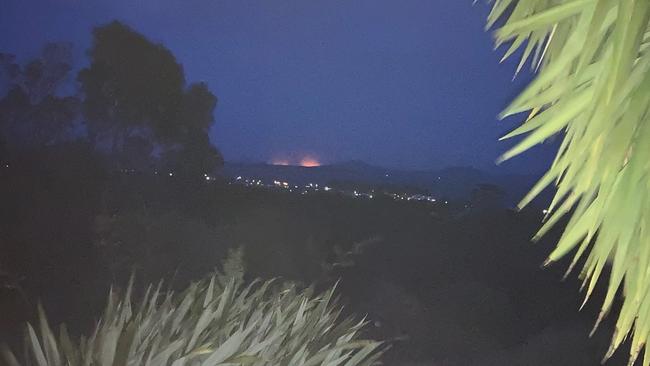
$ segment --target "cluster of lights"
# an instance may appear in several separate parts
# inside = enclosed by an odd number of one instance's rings
[[[322,186],[317,183],[308,183],[303,186],[292,185],[288,182],[279,180],[273,180],[272,184],[265,184],[261,179],[249,179],[241,176],[237,176],[232,183],[239,184],[249,187],[260,187],[272,189],[281,189],[306,195],[312,192],[317,192],[321,191],[338,193],[356,198],[365,199],[372,199],[377,197],[373,189],[369,192],[338,190],[328,186]],[[428,195],[420,194],[415,194],[411,195],[396,193],[387,193],[387,195],[395,200],[416,201],[416,202],[435,203],[437,202],[436,198]],[[445,205],[449,202],[445,200]]]
[[[409,201],[426,202],[433,203],[437,202],[436,198],[433,197],[428,195],[420,194],[409,195],[403,194],[393,193],[388,195],[391,197],[395,200],[404,200]],[[445,203],[449,203],[446,200]]]
[[[280,187],[285,189],[289,189],[289,183],[287,182],[279,181],[275,180],[274,183],[275,186]]]
[[[260,179],[248,179],[238,175],[235,179],[235,183],[239,183],[249,187],[254,186],[258,187],[277,188],[285,189],[292,192],[301,188],[297,185],[291,186],[288,182],[284,181],[274,180],[272,185],[267,185]],[[401,200],[434,203],[438,201],[433,197],[428,195],[420,194],[409,195],[397,193],[388,193],[387,195],[395,200]],[[336,191],[340,193],[358,198],[362,198],[373,199],[375,196],[373,189],[370,193],[353,190],[351,193],[346,191]],[[301,192],[302,195],[306,195],[311,191],[320,191],[322,187],[315,183],[307,183]],[[334,189],[328,186],[323,186],[322,190],[326,192],[332,192]],[[204,180],[209,181],[216,179],[211,177],[206,173],[204,173]],[[122,169],[122,173],[134,173],[135,169]],[[168,176],[173,177],[175,173],[171,172],[167,172]],[[9,164],[4,164],[5,168],[9,168]],[[548,210],[544,210],[543,213],[546,214]],[[443,202],[448,205],[448,200]],[[158,175],[158,171],[153,172]]]
[[[436,199],[433,197],[427,195],[421,194],[417,194],[407,197],[407,200],[411,201],[411,200],[415,201],[419,201],[436,202]],[[447,201],[444,202],[447,203]]]
[[[359,192],[355,190],[353,192],[354,197],[360,197],[367,198],[371,199],[374,198],[373,194],[369,193],[361,192]]]
[[[240,176],[239,175],[236,179],[237,182],[241,182],[246,186],[267,186],[261,181],[263,180],[255,179],[249,179],[243,178]]]
[[[137,173],[135,169],[121,169],[120,172],[127,174]],[[205,180],[207,181],[211,181],[215,180],[215,178],[210,176],[206,173],[203,174]],[[166,173],[167,176],[172,177],[173,177],[175,172],[171,171]],[[155,175],[159,175],[160,174],[157,170],[153,170]]]
[[[237,176],[235,179],[235,183],[242,183],[246,186],[250,187],[251,186],[287,189],[290,193],[301,188],[297,185],[291,186],[288,182],[284,181],[274,180],[272,185],[266,185],[259,179],[246,179],[241,176]],[[387,193],[387,195],[395,200],[401,200],[423,202],[433,203],[437,202],[436,198],[423,194],[416,194],[410,195],[395,193]],[[339,193],[356,197],[372,199],[375,197],[373,189],[371,193],[361,192],[354,190],[350,193],[345,191],[336,191]],[[306,195],[311,191],[321,191],[318,183],[307,183],[301,193],[302,195]],[[121,172],[126,173],[135,173],[136,169],[122,169]],[[322,190],[326,192],[330,192],[334,189],[328,186],[323,186]],[[206,173],[203,174],[206,181],[214,180],[215,178],[211,177]],[[171,172],[167,172],[168,176],[173,177],[175,173]],[[542,213],[546,215],[549,211],[545,208]],[[9,164],[4,164],[4,168],[9,168]],[[154,174],[158,175],[159,171],[154,171]],[[449,203],[446,199],[443,204],[447,204]],[[386,178],[390,175],[386,174]],[[438,177],[439,181],[442,177]]]

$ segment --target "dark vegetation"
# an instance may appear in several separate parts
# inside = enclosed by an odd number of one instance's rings
[[[441,206],[395,201],[385,197],[370,200],[327,194],[303,195],[231,185],[225,180],[206,181],[202,173],[217,170],[223,160],[207,138],[217,100],[204,84],[185,84],[181,68],[166,48],[153,44],[118,22],[96,29],[89,67],[78,74],[80,90],[65,95],[58,87],[70,80],[69,50],[63,45],[47,45],[41,59],[20,66],[8,54],[0,57],[7,86],[0,103],[2,150],[0,172],[0,340],[16,344],[24,322],[34,318],[37,302],[42,302],[53,324],[66,321],[74,335],[88,330],[100,312],[109,284],[123,285],[134,269],[139,283],[156,282],[163,277],[173,287],[183,287],[191,280],[201,279],[223,259],[230,248],[243,247],[247,277],[279,277],[324,288],[340,279],[339,290],[348,311],[368,315],[371,336],[394,344],[384,360],[391,365],[595,365],[606,349],[608,331],[601,331],[591,340],[586,339],[596,308],[592,303],[580,314],[576,280],[560,282],[563,265],[547,270],[538,269],[557,232],[535,246],[528,243],[540,223],[541,210],[533,208],[518,213],[491,204],[458,216]],[[480,203],[484,196],[467,197]]]
[[[93,32],[93,44],[88,53],[90,64],[73,76],[70,45],[54,43],[44,47],[41,57],[20,66],[13,55],[0,54],[0,87],[4,94],[0,102],[0,150],[10,155],[25,150],[36,149],[81,139],[95,150],[100,151],[109,157],[110,168],[114,170],[152,171],[156,168],[174,170],[177,174],[196,175],[213,170],[224,163],[219,151],[209,142],[208,133],[214,122],[213,113],[218,100],[204,83],[186,84],[182,67],[165,47],[153,43],[121,23],[115,22],[96,28]]]
[[[527,243],[538,224],[540,213],[532,210],[519,213],[501,209],[473,213],[457,218],[434,213],[429,206],[385,200],[363,200],[326,194],[300,195],[254,189],[219,182],[146,174],[108,173],[102,169],[101,156],[91,153],[87,145],[75,144],[48,148],[12,162],[2,172],[1,194],[2,206],[0,248],[4,273],[11,278],[2,291],[2,338],[8,341],[20,333],[20,324],[34,316],[35,303],[41,299],[54,324],[64,320],[77,332],[88,329],[101,308],[109,283],[124,284],[133,267],[141,283],[165,278],[175,287],[183,287],[190,280],[200,279],[223,259],[229,247],[244,246],[247,276],[268,278],[278,276],[308,284],[328,285],[340,278],[339,288],[349,311],[370,316],[372,336],[396,342],[385,358],[389,364],[437,362],[450,365],[497,364],[555,365],[557,360],[573,360],[572,365],[592,365],[608,343],[602,333],[590,341],[586,338],[595,308],[589,308],[579,315],[575,281],[560,282],[561,270],[538,270],[549,245]]]

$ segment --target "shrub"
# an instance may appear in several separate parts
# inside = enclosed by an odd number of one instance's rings
[[[366,322],[351,318],[339,319],[341,309],[334,298],[334,287],[319,295],[313,295],[311,289],[299,290],[294,286],[283,285],[276,281],[254,281],[246,286],[238,277],[216,273],[203,280],[192,284],[179,295],[163,289],[160,282],[156,287],[150,285],[139,304],[132,302],[133,280],[122,297],[111,289],[104,313],[90,336],[81,336],[77,342],[71,339],[64,324],[56,335],[51,329],[41,306],[37,330],[31,324],[27,325],[23,363],[4,345],[0,353],[8,365],[69,366],[85,365],[118,366],[134,365],[171,366],[194,365],[289,365],[356,366],[374,364],[385,349],[381,342],[360,339],[360,332]]]

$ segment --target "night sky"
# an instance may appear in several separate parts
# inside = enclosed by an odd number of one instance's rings
[[[0,5],[0,52],[14,53],[22,60],[35,56],[45,41],[69,41],[75,43],[76,69],[86,64],[85,51],[90,43],[92,27],[115,19],[123,21],[152,40],[168,46],[182,64],[188,81],[206,81],[219,99],[212,139],[229,161],[297,161],[309,155],[323,164],[355,159],[378,165],[411,169],[428,169],[454,165],[468,165],[489,170],[529,173],[542,171],[552,156],[552,144],[495,168],[493,160],[510,145],[496,139],[515,125],[516,121],[497,122],[495,116],[522,87],[527,77],[512,82],[513,63],[498,64],[501,52],[494,52],[491,36],[483,30],[488,7],[483,4],[472,6],[472,0],[119,0],[1,0]]]

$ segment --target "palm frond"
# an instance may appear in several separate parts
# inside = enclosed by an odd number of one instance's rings
[[[585,262],[581,275],[585,283],[586,299],[590,296],[606,265],[611,265],[608,288],[596,326],[611,309],[619,288],[623,288],[624,301],[618,317],[615,333],[605,359],[609,358],[624,340],[631,334],[630,364],[634,363],[650,336],[650,117],[650,55],[647,50],[650,45],[650,3],[646,0],[496,0],[488,17],[488,27],[504,20],[503,26],[496,30],[496,45],[510,43],[513,48],[525,47],[520,66],[528,63],[540,73],[503,113],[502,117],[528,111],[530,115],[523,124],[505,137],[524,135],[523,139],[499,159],[506,160],[555,135],[563,135],[563,141],[551,168],[519,206],[525,205],[546,186],[556,182],[557,191],[549,209],[550,213],[538,236],[542,235],[563,216],[571,212],[568,224],[556,247],[549,256],[547,265],[573,252],[573,266],[584,256]],[[643,366],[650,366],[650,352],[645,352]]]

